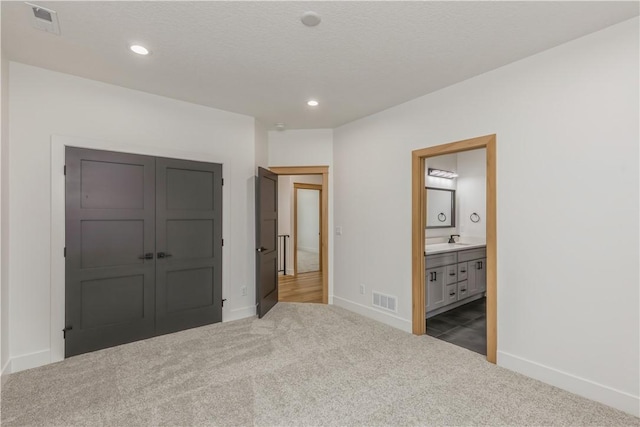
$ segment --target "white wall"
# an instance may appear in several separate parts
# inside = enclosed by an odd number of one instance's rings
[[[335,238],[334,275],[334,302],[409,331],[411,316],[411,150],[493,133],[497,134],[498,364],[640,416],[639,327],[639,82],[639,22],[636,18],[431,94],[343,126],[334,131],[335,225],[343,227],[343,235]],[[371,308],[371,288],[398,297],[398,317],[389,316]],[[366,296],[359,295],[358,284],[366,284]]]
[[[9,63],[2,53],[0,76],[1,84],[0,89],[1,107],[0,158],[0,373],[4,374],[10,372],[9,321],[9,238],[9,110],[8,106],[9,90]],[[9,376],[3,375],[3,380]]]
[[[223,192],[223,235],[225,242],[223,253],[223,295],[227,300],[223,313],[224,320],[255,314],[254,267],[254,172],[256,164],[256,126],[253,118],[178,101],[12,62],[10,72],[10,237],[11,268],[9,272],[9,282],[11,301],[10,320],[10,346],[13,371],[49,362],[52,358],[50,340],[57,342],[61,337],[50,336],[51,237],[51,135],[73,136],[100,141],[113,149],[189,159],[214,158],[223,164],[224,187]],[[247,286],[248,294],[241,296],[242,286]]]
[[[259,121],[255,119],[255,134],[254,138],[255,146],[255,160],[256,168],[261,167],[266,168],[268,165],[268,131],[265,125]],[[256,173],[257,176],[257,170]]]
[[[298,189],[297,200],[297,229],[298,235],[296,236],[297,242],[297,249],[312,252],[319,253],[319,249],[320,230],[319,225],[320,217],[319,213],[320,205],[320,192],[316,190],[302,189]]]
[[[333,153],[333,129],[317,129],[313,130],[303,130],[269,131],[269,166],[329,166],[329,216],[328,220],[329,234],[329,290],[329,303],[333,303],[333,272],[334,242],[335,236],[332,232],[334,222],[333,217],[334,213],[334,180]]]
[[[458,170],[456,210],[458,231],[462,239],[475,238],[486,239],[486,149],[479,149],[456,154],[458,158],[457,163]],[[473,213],[477,213],[480,219],[477,223],[472,222],[470,218]]]

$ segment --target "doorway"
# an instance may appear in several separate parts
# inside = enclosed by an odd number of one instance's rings
[[[320,254],[320,241],[322,212],[321,211],[321,201],[322,185],[294,182],[293,213],[293,235],[294,275],[322,271],[322,266]]]
[[[291,191],[290,208],[284,207],[283,211],[279,213],[279,220],[280,224],[286,223],[289,214],[290,228],[291,232],[277,233],[290,236],[290,262],[286,262],[289,267],[278,275],[279,301],[328,303],[328,241],[329,237],[328,228],[328,187],[329,173],[328,166],[305,166],[303,167],[271,167],[270,171],[276,173],[279,179],[283,178],[284,184],[279,184],[279,191],[286,185],[290,185]],[[298,221],[298,200],[305,190],[311,192],[306,194],[317,197],[319,204],[316,216],[311,215],[310,221],[319,223],[315,233],[319,232],[317,260],[310,268],[299,271],[297,235]],[[306,246],[303,241],[302,249],[311,249],[313,255],[314,247]],[[312,240],[313,230],[306,241]],[[314,179],[302,179],[302,177],[311,177]],[[315,206],[309,209],[315,211]],[[288,179],[290,184],[285,184]],[[317,269],[313,267],[317,264]]]
[[[412,151],[412,302],[413,314],[412,319],[413,333],[417,335],[425,335],[429,320],[425,317],[428,303],[426,292],[426,268],[444,268],[437,265],[426,265],[425,230],[428,219],[426,204],[425,177],[425,167],[426,159],[447,154],[459,153],[482,148],[486,149],[486,247],[483,261],[465,261],[466,264],[481,265],[486,269],[486,347],[487,362],[496,363],[497,343],[497,313],[496,206],[496,135],[489,135]],[[429,270],[431,280],[438,280],[438,272]],[[447,285],[452,287],[456,285],[452,283]]]

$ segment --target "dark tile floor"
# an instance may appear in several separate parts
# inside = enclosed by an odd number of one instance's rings
[[[486,298],[482,298],[428,319],[427,320],[427,334],[431,336],[468,349],[484,355],[486,355]]]

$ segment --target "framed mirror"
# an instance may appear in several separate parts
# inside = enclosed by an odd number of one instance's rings
[[[426,207],[427,217],[426,228],[428,229],[441,228],[448,228],[455,227],[455,190],[426,187]]]

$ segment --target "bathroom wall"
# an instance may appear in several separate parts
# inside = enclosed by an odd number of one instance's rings
[[[425,187],[430,187],[457,190],[457,178],[452,179],[430,176],[428,174],[428,168],[434,168],[454,172],[458,172],[457,158],[457,154],[449,154],[428,158],[425,162]],[[444,241],[452,234],[460,234],[457,220],[456,226],[448,228],[434,228],[426,229],[425,236],[429,243],[435,243]]]
[[[462,238],[476,238],[485,239],[486,235],[486,149],[481,149],[457,153],[457,164],[459,177],[457,179],[457,198],[456,203],[458,231]],[[480,220],[476,223],[472,222],[470,218],[473,213],[477,213]]]

